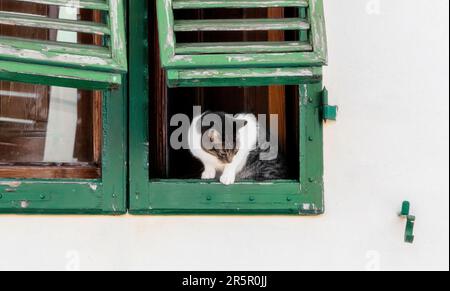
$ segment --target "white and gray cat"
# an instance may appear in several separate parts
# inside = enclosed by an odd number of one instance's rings
[[[219,175],[221,183],[227,185],[233,184],[237,181],[246,180],[262,181],[267,180],[277,180],[287,178],[287,174],[286,165],[284,159],[277,153],[276,157],[269,159],[261,159],[261,153],[267,152],[267,148],[261,147],[258,141],[261,130],[267,130],[259,128],[258,122],[254,114],[239,114],[234,116],[221,112],[210,112],[194,118],[189,131],[189,148],[193,156],[202,162],[204,166],[204,170],[201,179],[215,179]],[[213,123],[206,126],[202,124],[203,119],[211,115],[218,117],[221,121],[219,124]]]

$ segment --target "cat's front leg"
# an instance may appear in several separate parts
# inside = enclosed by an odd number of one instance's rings
[[[227,166],[229,167],[225,167],[224,171],[220,179],[220,182],[225,185],[231,185],[235,183],[236,177],[236,171],[235,167]]]
[[[216,178],[216,169],[214,167],[206,166],[205,165],[205,169],[203,173],[201,178],[204,180],[211,180]]]

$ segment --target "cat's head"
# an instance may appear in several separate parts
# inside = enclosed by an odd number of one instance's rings
[[[239,130],[247,125],[247,121],[234,118],[232,115],[227,114],[220,112],[215,112],[213,113],[209,113],[204,116],[204,120],[207,120],[206,124],[210,123],[210,126],[202,126],[202,149],[215,157],[220,161],[225,164],[231,163],[239,150]]]

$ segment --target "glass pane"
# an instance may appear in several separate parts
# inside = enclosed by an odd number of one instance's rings
[[[100,130],[99,117],[101,93],[85,91],[74,89],[0,81],[0,163],[14,164],[21,163],[42,163],[93,164],[99,161],[98,137]]]
[[[0,177],[5,178],[95,178],[100,176],[101,128],[101,93],[74,89],[0,81]],[[0,0],[0,11],[22,13],[44,17],[99,22],[104,21],[103,14],[98,11],[60,7],[13,0]],[[29,39],[87,44],[100,46],[104,44],[103,37],[80,33],[20,26],[0,25],[0,37],[17,37]]]

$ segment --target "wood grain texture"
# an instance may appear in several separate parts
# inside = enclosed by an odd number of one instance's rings
[[[169,168],[168,155],[169,148],[168,107],[168,89],[166,81],[166,71],[161,67],[160,58],[160,48],[158,44],[159,37],[157,28],[156,9],[155,5],[150,5],[150,22],[149,38],[151,41],[149,47],[152,62],[148,64],[151,72],[149,78],[150,97],[149,120],[151,130],[149,133],[150,139],[149,146],[152,150],[149,152],[150,160],[150,176],[154,177],[163,178],[168,177]]]
[[[16,165],[12,166],[2,166],[0,163],[0,177],[8,179],[95,179],[101,176],[100,169],[96,166],[88,165],[84,166],[74,165],[68,165],[64,166],[56,165],[21,166]]]
[[[284,86],[269,86],[268,110],[269,114],[276,114],[278,117],[278,123],[279,143],[280,149],[284,155],[286,152],[286,97],[285,99],[286,92]],[[285,18],[285,9],[281,8],[268,8],[268,18]],[[268,41],[281,41],[285,40],[285,31],[268,31]]]

